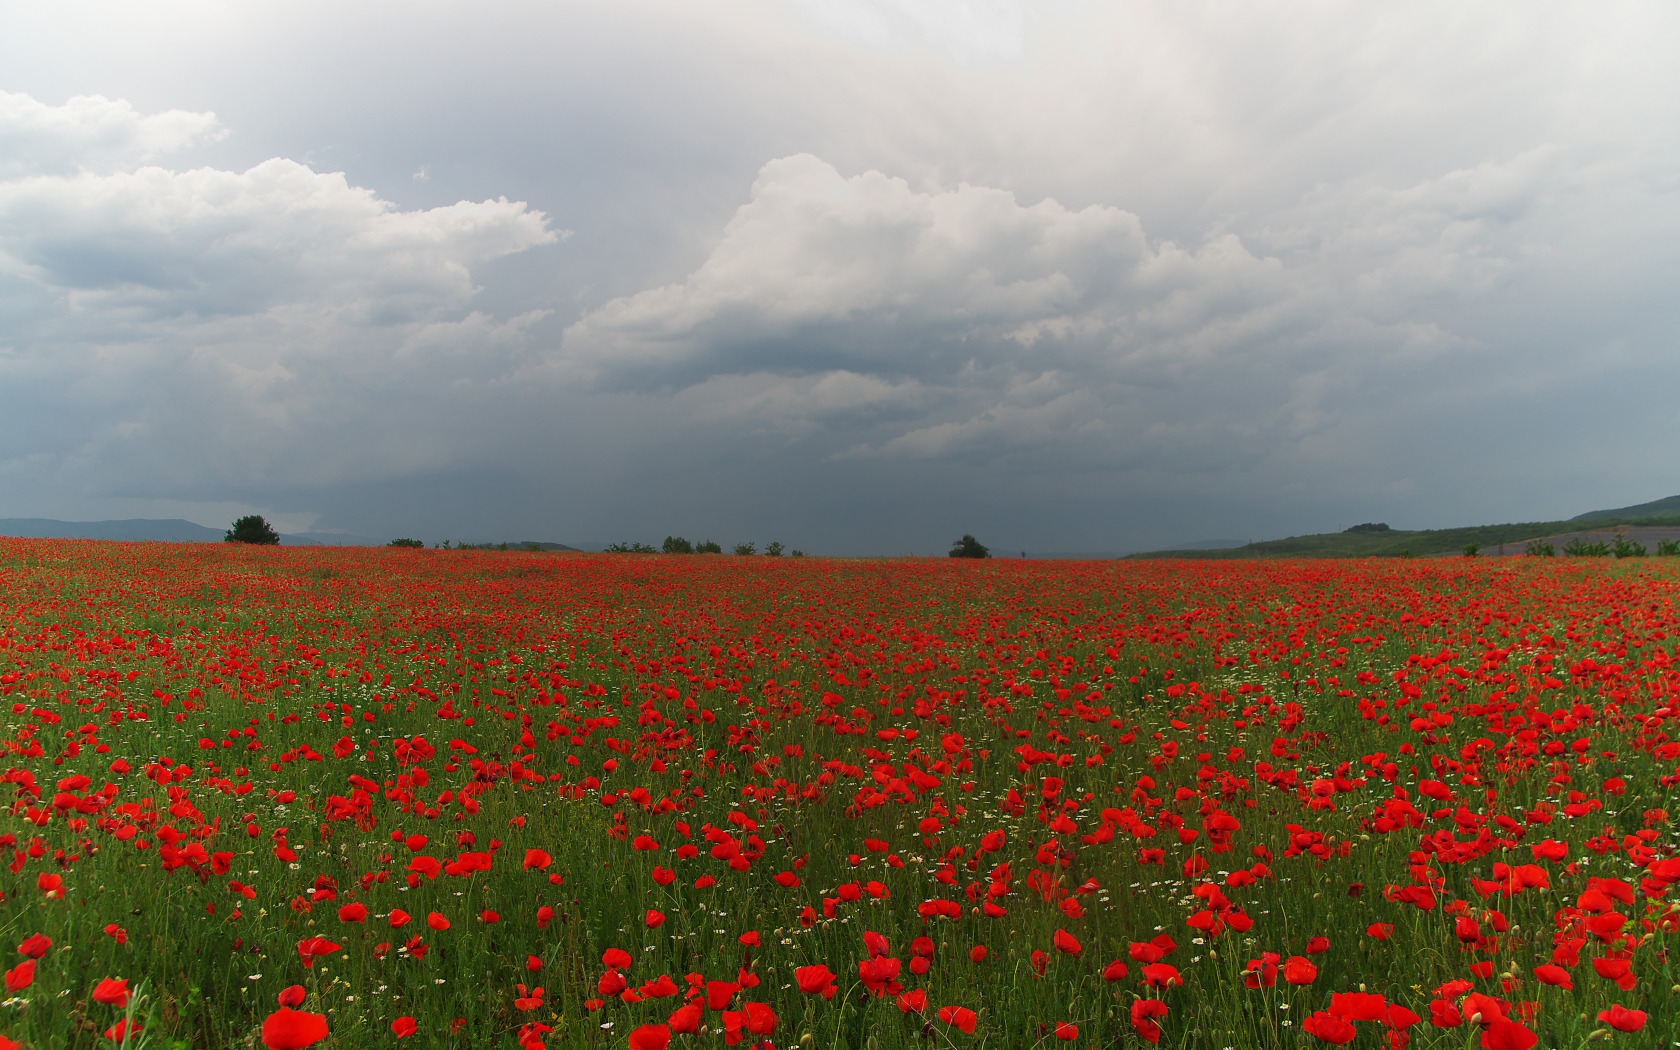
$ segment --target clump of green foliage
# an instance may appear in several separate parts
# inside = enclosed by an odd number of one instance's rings
[[[974,536],[965,533],[960,539],[954,542],[948,556],[954,558],[962,558],[983,559],[991,557],[989,549],[978,541]]]
[[[1525,555],[1532,557],[1555,557],[1556,553],[1554,546],[1547,541],[1536,539],[1528,542],[1525,548]]]
[[[398,538],[389,542],[386,546],[398,548],[423,548],[424,544],[422,540],[410,538]]]
[[[733,554],[740,556],[750,556],[757,553],[756,544],[751,541],[744,542],[735,544],[732,549]]]
[[[1574,557],[1607,557],[1610,553],[1610,547],[1602,541],[1587,543],[1577,536],[1564,545],[1563,554]]]
[[[695,546],[695,552],[702,554],[721,554],[723,549],[720,544],[712,540],[705,540]]]
[[[261,515],[249,515],[237,519],[225,533],[224,542],[260,545],[277,545],[281,542],[279,535]]]
[[[1680,557],[1680,540],[1667,539],[1659,541],[1656,552],[1657,556],[1664,557]]]
[[[1616,534],[1611,551],[1617,560],[1632,557],[1644,557],[1648,552],[1645,545],[1629,538],[1622,534]]]
[[[667,554],[694,554],[693,544],[685,538],[678,536],[671,536],[667,535],[662,545],[661,552]]]
[[[629,542],[627,543],[615,543],[606,547],[606,552],[615,553],[651,554],[658,553],[651,545],[638,542]]]

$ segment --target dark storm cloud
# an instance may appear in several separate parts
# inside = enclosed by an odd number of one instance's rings
[[[410,5],[401,16],[359,5],[67,5],[0,16],[0,218],[0,433],[9,515],[223,517],[243,507],[364,534],[439,531],[457,538],[656,539],[669,530],[795,540],[812,549],[901,551],[977,528],[1004,546],[1100,549],[1387,518],[1397,525],[1547,516],[1666,494],[1678,485],[1663,453],[1680,435],[1671,407],[1677,265],[1676,15],[1663,5],[1361,8],[1303,3],[1268,12],[1213,5],[767,0],[720,9],[673,3]]]

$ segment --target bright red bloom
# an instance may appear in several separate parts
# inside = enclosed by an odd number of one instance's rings
[[[337,911],[338,918],[342,922],[365,923],[368,913],[366,906],[360,903],[352,903],[340,907]]]
[[[300,985],[292,985],[282,990],[277,997],[278,1005],[282,1007],[296,1007],[302,1004],[306,997],[306,990]]]
[[[708,981],[706,985],[707,1006],[714,1011],[721,1011],[731,1000],[741,987],[738,982]]]
[[[1606,1010],[1598,1012],[1597,1019],[1620,1031],[1629,1033],[1641,1030],[1646,1023],[1647,1015],[1644,1011],[1632,1010],[1617,1004],[1613,1004]]]
[[[1133,1000],[1130,1010],[1130,1018],[1132,1026],[1139,1036],[1151,1044],[1158,1044],[1161,1034],[1161,1028],[1154,1018],[1167,1016],[1168,1010],[1166,1004],[1159,1000],[1141,1000]]]
[[[1501,1017],[1485,1023],[1479,1045],[1485,1050],[1528,1050],[1538,1042],[1538,1036],[1522,1024]]]
[[[90,996],[93,1001],[122,1008],[127,1006],[130,996],[130,991],[127,985],[127,979],[111,979],[107,978],[101,980],[95,987]]]
[[[282,1007],[264,1020],[261,1031],[263,1044],[270,1050],[301,1050],[325,1038],[329,1034],[325,1015],[298,1011]]]
[[[977,1021],[977,1014],[972,1010],[965,1007],[952,1005],[941,1008],[936,1015],[940,1021],[955,1026],[966,1034],[972,1035],[975,1029]]]
[[[1293,956],[1284,962],[1282,972],[1285,980],[1289,983],[1295,985],[1304,985],[1311,984],[1317,977],[1317,966],[1302,956]]]
[[[671,1014],[668,1020],[671,1030],[675,1033],[691,1034],[697,1031],[699,1022],[702,1015],[702,1010],[699,1001],[690,1001]]]
[[[628,1037],[629,1050],[666,1050],[671,1040],[671,1030],[665,1023],[656,1025],[643,1025],[631,1031]]]
[[[1536,979],[1543,983],[1570,990],[1574,987],[1571,976],[1568,971],[1554,964],[1541,964],[1533,968]]]
[[[433,911],[428,914],[427,923],[428,927],[435,931],[441,931],[449,929],[452,924],[443,916],[437,912]]]
[[[338,951],[342,946],[319,936],[307,938],[297,943],[297,949],[300,959],[306,967],[312,967],[315,958]]]
[[[552,860],[548,853],[539,849],[526,849],[523,867],[527,870],[534,869],[540,870],[545,869],[551,864]]]
[[[18,953],[33,959],[38,959],[44,956],[53,943],[51,938],[45,935],[37,933],[27,938],[18,945]]]
[[[823,964],[795,968],[795,973],[797,985],[801,992],[808,994],[820,994],[827,1000],[833,1000],[838,990],[835,984],[836,976]]]
[[[400,1038],[405,1038],[413,1034],[419,1029],[415,1018],[411,1016],[402,1016],[392,1021],[390,1027],[393,1034]]]
[[[1083,950],[1079,941],[1065,930],[1057,929],[1053,937],[1053,945],[1056,950],[1065,954],[1078,955]]]
[[[1350,1042],[1357,1034],[1354,1026],[1348,1021],[1331,1013],[1320,1011],[1311,1014],[1302,1021],[1302,1029],[1323,1042],[1339,1045]]]
[[[1332,993],[1329,1013],[1348,1021],[1373,1020],[1382,1020],[1385,1016],[1388,1004],[1382,995],[1356,992]]]
[[[36,964],[36,960],[31,958],[6,971],[4,977],[6,991],[10,993],[16,992],[28,987],[33,982]]]

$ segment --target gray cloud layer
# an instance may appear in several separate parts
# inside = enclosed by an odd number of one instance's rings
[[[171,38],[118,5],[68,4],[63,17],[0,15],[3,67],[19,71],[0,96],[0,472],[7,515],[277,514],[292,528],[582,540],[706,533],[844,551],[925,549],[965,530],[1013,547],[1120,549],[1212,534],[1261,536],[1387,517],[1399,526],[1556,515],[1680,490],[1672,458],[1680,172],[1674,125],[1676,16],[1662,5],[1629,4],[1590,19],[1571,7],[1354,9],[1301,3],[1274,15],[1206,5],[764,3],[706,13],[683,4],[515,5],[473,15],[439,3],[392,24],[359,7],[314,12],[333,32],[301,34],[297,14],[258,6]],[[372,32],[391,47],[351,62],[347,47]],[[164,4],[160,25],[189,24]]]

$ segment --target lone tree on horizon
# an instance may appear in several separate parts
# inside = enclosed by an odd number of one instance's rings
[[[263,545],[277,545],[281,542],[278,534],[261,515],[250,515],[237,519],[225,534],[223,542]]]
[[[964,534],[960,540],[954,542],[948,556],[954,558],[966,558],[983,559],[991,556],[988,548],[980,543],[976,538],[968,534]]]

